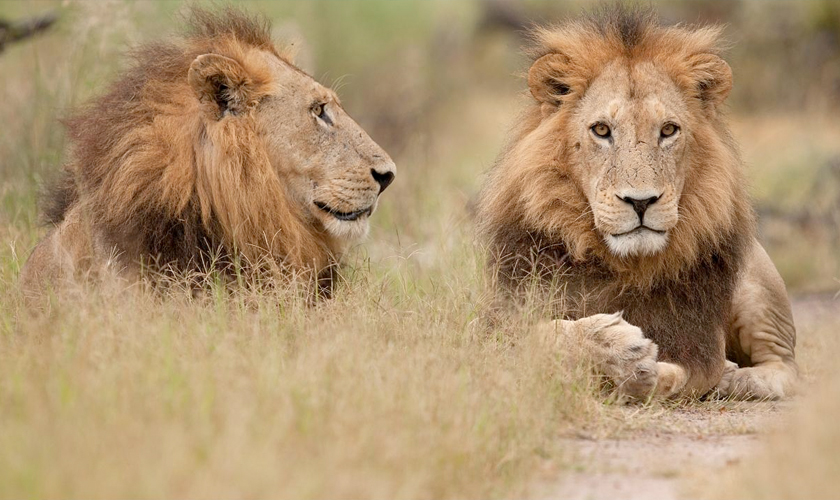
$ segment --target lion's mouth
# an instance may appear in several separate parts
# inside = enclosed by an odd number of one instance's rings
[[[653,229],[647,226],[641,225],[629,231],[622,233],[615,234],[611,234],[612,237],[619,237],[634,234],[641,233],[647,231],[653,232],[653,233],[661,235],[665,235],[668,231]]]
[[[615,234],[611,234],[605,238],[606,243],[612,253],[616,254],[623,257],[628,257],[634,255],[653,255],[663,250],[667,244],[668,238],[668,231],[653,229],[647,226],[641,225],[629,231]]]
[[[331,215],[337,219],[343,221],[354,221],[364,216],[372,214],[373,206],[368,207],[357,211],[349,212],[344,212],[331,208],[327,204],[316,201],[313,203],[321,210]]]

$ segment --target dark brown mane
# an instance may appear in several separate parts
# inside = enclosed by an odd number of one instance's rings
[[[221,54],[247,67],[257,93],[267,87],[270,76],[258,52],[268,52],[290,62],[273,44],[268,20],[229,7],[216,11],[195,8],[188,14],[186,27],[181,38],[144,44],[132,52],[133,63],[110,87],[107,92],[64,121],[72,144],[63,175],[47,189],[41,206],[47,223],[58,225],[75,205],[83,203],[108,247],[117,248],[130,260],[141,258],[188,271],[210,260],[210,254],[218,256],[241,255],[251,261],[265,259],[284,265],[323,268],[331,258],[328,248],[285,201],[285,189],[269,163],[252,124],[241,120],[217,126],[211,131],[201,117],[200,104],[186,78],[192,63],[200,54]],[[208,164],[201,148],[219,147],[227,152],[220,165]],[[226,177],[235,179],[240,187],[214,188]]]
[[[186,55],[181,41],[147,43],[130,52],[134,63],[121,78],[112,84],[109,91],[100,98],[81,108],[72,116],[63,120],[71,140],[75,144],[71,153],[78,165],[94,164],[113,143],[136,127],[138,122],[128,119],[139,109],[132,97],[143,90],[150,80],[172,82],[184,77],[192,59]],[[192,8],[185,17],[184,39],[196,45],[191,52],[200,48],[211,53],[213,43],[223,37],[233,37],[247,45],[271,51],[279,56],[271,37],[271,25],[264,16],[251,15],[232,7],[226,7],[216,12],[200,8]],[[53,225],[61,223],[69,207],[79,198],[75,180],[75,172],[65,170],[60,177],[48,185],[41,197],[41,209],[45,223]],[[90,170],[83,167],[77,172],[85,178]],[[146,123],[154,117],[148,111],[142,118]]]
[[[594,10],[582,21],[591,25],[593,30],[598,32],[605,38],[613,37],[619,39],[627,49],[631,49],[638,45],[652,28],[656,28],[659,23],[654,9],[637,6],[629,6],[620,4],[605,6]]]
[[[265,17],[257,15],[248,15],[239,10],[232,7],[226,7],[218,11],[214,11],[198,8],[194,8],[189,12],[184,33],[186,39],[203,42],[226,36],[234,37],[246,45],[269,51],[279,56],[271,35],[271,24]]]

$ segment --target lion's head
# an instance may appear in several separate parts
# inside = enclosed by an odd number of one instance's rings
[[[649,282],[665,275],[675,277],[684,267],[695,262],[702,253],[717,247],[736,227],[748,234],[751,230],[749,201],[745,191],[737,150],[722,119],[720,110],[732,86],[732,71],[719,55],[719,28],[660,27],[649,13],[620,11],[608,11],[587,19],[536,31],[528,82],[533,102],[512,142],[491,172],[480,202],[480,222],[497,248],[509,244],[512,226],[562,244],[575,260],[597,260],[635,282]]]
[[[254,48],[241,55],[234,50],[217,47],[215,51],[197,55],[190,65],[187,80],[201,104],[199,121],[213,139],[218,129],[218,140],[206,150],[211,154],[216,147],[228,145],[237,132],[232,126],[254,133],[262,157],[250,160],[275,174],[291,203],[307,218],[322,226],[330,236],[343,240],[353,240],[366,235],[369,217],[375,209],[379,195],[393,181],[395,168],[390,158],[343,109],[336,93],[320,84],[274,52]],[[213,171],[215,159],[210,158],[204,166]]]
[[[128,259],[146,257],[182,267],[206,257],[199,253],[240,254],[255,262],[267,258],[298,268],[323,268],[368,230],[368,219],[376,208],[378,197],[394,178],[395,167],[391,159],[344,110],[336,94],[296,67],[288,56],[273,44],[268,23],[230,8],[215,13],[198,9],[192,10],[186,35],[181,40],[147,45],[135,51],[136,65],[112,86],[111,91],[67,123],[74,146],[68,169],[73,182],[63,184],[59,206],[48,213],[51,222],[59,222],[72,204],[84,206],[97,233],[97,246],[114,248]]]

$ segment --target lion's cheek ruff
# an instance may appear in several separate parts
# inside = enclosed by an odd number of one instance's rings
[[[568,118],[561,112],[555,119],[554,126],[541,126],[537,123],[526,123],[527,130],[520,130],[518,140],[504,153],[491,172],[480,195],[477,218],[480,235],[498,249],[509,247],[507,228],[516,227],[528,233],[538,233],[562,243],[571,257],[582,261],[599,242],[599,237],[594,231],[594,220],[586,196],[574,181],[570,167],[561,161],[574,153],[563,139],[563,134],[558,132]]]
[[[291,202],[275,170],[270,164],[261,139],[249,117],[227,117],[217,122],[205,122],[195,113],[187,113],[186,117],[156,116],[152,126],[140,128],[123,138],[105,159],[106,164],[112,165],[99,183],[87,192],[91,210],[106,229],[105,243],[121,250],[129,260],[140,254],[164,264],[193,265],[208,260],[205,252],[240,255],[253,266],[261,266],[266,258],[297,269],[320,269],[328,265],[331,258],[329,249],[307,225]],[[179,235],[183,236],[183,248],[176,248]],[[165,231],[173,231],[173,238],[166,238]],[[157,220],[155,228],[148,223]]]
[[[250,261],[256,263],[267,256],[300,269],[310,267],[320,269],[329,264],[330,254],[325,241],[313,231],[301,216],[301,207],[295,206],[275,169],[271,165],[261,138],[255,130],[253,122],[232,117],[217,123],[207,124],[208,141],[197,152],[197,168],[196,193],[203,225],[209,228],[218,222],[226,246],[237,251]]]

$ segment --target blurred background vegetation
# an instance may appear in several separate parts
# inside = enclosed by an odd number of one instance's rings
[[[373,218],[374,232],[364,250],[373,257],[421,251],[428,255],[447,250],[448,240],[469,236],[467,204],[504,141],[506,131],[528,97],[522,75],[528,64],[520,51],[530,24],[556,22],[595,4],[587,1],[440,0],[280,1],[241,1],[246,8],[266,14],[274,23],[277,38],[297,47],[299,65],[324,83],[337,86],[346,108],[395,159],[399,168],[398,181],[384,199],[381,212]],[[733,130],[742,147],[761,220],[761,237],[792,290],[809,292],[837,290],[840,273],[840,99],[840,2],[829,0],[797,1],[736,0],[654,2],[664,22],[726,23],[726,36],[733,46],[726,56],[735,74],[735,87],[729,102]],[[1,234],[21,260],[39,233],[35,204],[36,188],[58,170],[65,148],[64,131],[58,120],[98,92],[130,61],[124,54],[132,46],[176,31],[182,2],[30,0],[0,2],[0,19],[13,21],[53,12],[59,19],[55,26],[36,38],[7,46],[0,58],[0,227]]]

